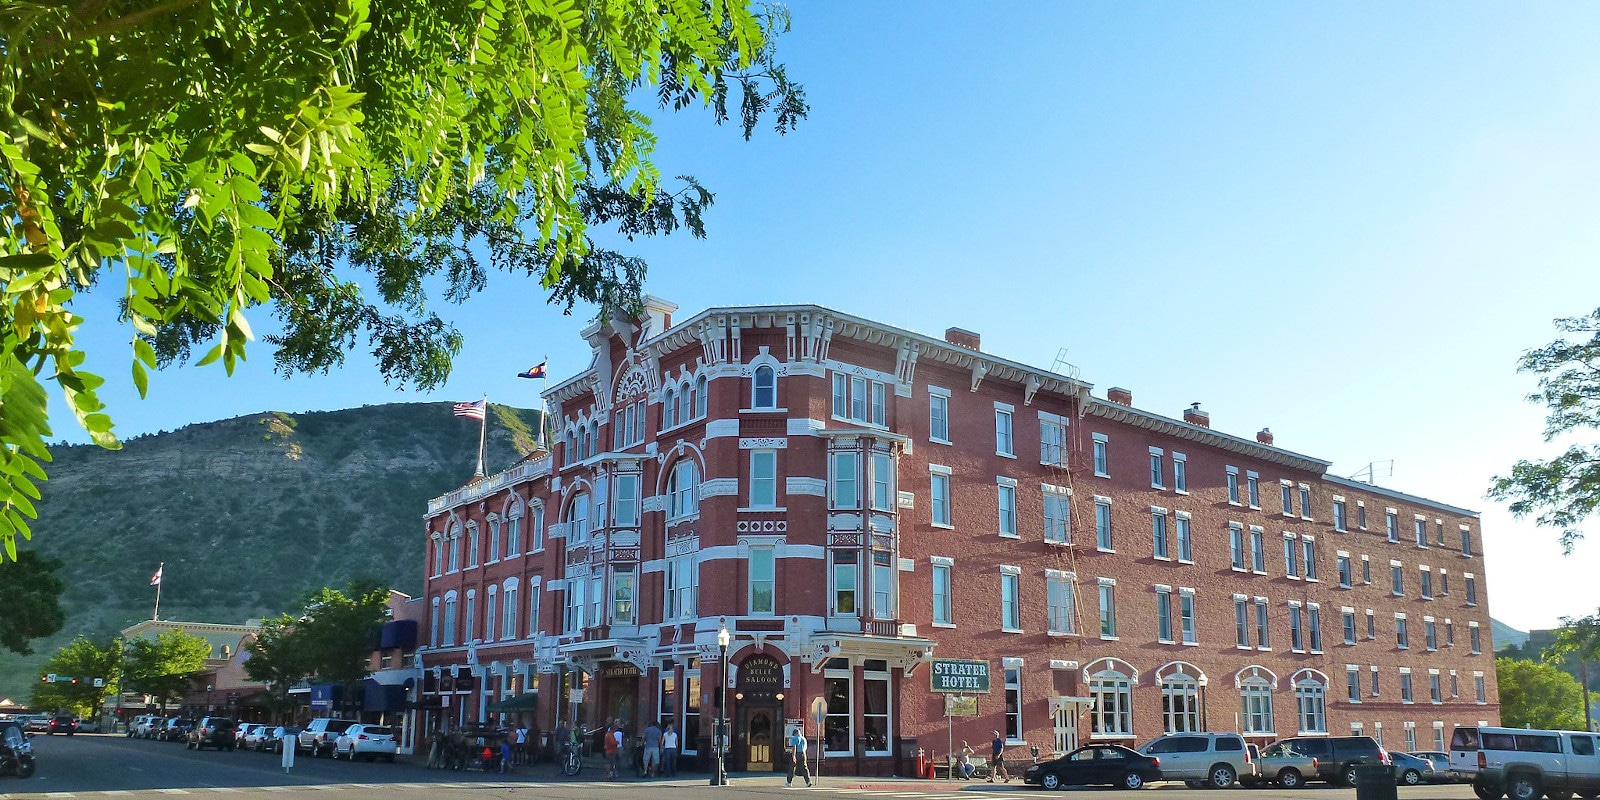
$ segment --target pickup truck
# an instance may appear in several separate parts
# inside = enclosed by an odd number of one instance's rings
[[[1583,732],[1466,726],[1454,730],[1450,751],[1450,771],[1472,779],[1475,794],[1484,800],[1508,796],[1515,800],[1534,800],[1546,794],[1552,797],[1570,796],[1575,793],[1588,797],[1600,794],[1600,751],[1595,734]]]

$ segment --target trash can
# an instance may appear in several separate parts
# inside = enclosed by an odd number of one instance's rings
[[[1397,786],[1393,767],[1379,763],[1363,763],[1355,765],[1356,779],[1356,800],[1398,800]]]

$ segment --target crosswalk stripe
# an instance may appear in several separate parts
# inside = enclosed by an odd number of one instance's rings
[[[192,793],[184,789],[168,788],[156,789],[157,792],[166,794],[185,795]]]

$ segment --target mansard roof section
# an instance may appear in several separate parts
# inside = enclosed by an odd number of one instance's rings
[[[1125,405],[1098,398],[1090,398],[1085,408],[1089,414],[1182,439],[1193,441],[1289,467],[1319,474],[1324,473],[1331,462],[1223,433],[1204,427],[1144,411]]]
[[[716,326],[718,317],[726,318],[723,323],[746,328],[787,327],[791,314],[809,314],[834,323],[831,335],[891,348],[913,345],[919,360],[929,360],[969,370],[987,377],[1019,384],[1027,388],[1030,396],[1039,389],[1066,395],[1087,393],[1092,384],[1050,371],[950,343],[945,340],[816,305],[803,305],[751,306],[710,308],[676,324],[672,328],[643,342],[640,348],[651,348],[663,355],[700,342],[708,326]]]
[[[1477,518],[1481,517],[1481,512],[1454,506],[1440,502],[1352,479],[1331,475],[1324,475],[1325,480],[1330,483],[1373,494],[1387,497],[1401,501],[1425,506],[1449,513]]]

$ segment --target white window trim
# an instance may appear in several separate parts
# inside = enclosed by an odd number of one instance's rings
[[[1090,458],[1094,477],[1109,478],[1109,438],[1107,434],[1097,433],[1091,433],[1092,440]],[[1101,471],[1099,460],[1094,457],[1094,445],[1100,445],[1104,447],[1106,455],[1105,462],[1105,471]]]
[[[1000,450],[1000,442],[998,438],[998,429],[996,433],[996,440],[995,455],[1004,458],[1016,459],[1016,428],[1015,409],[1013,405],[995,401],[993,404],[997,426],[1001,414],[1005,415],[1008,421],[1010,451],[1004,451]]]

